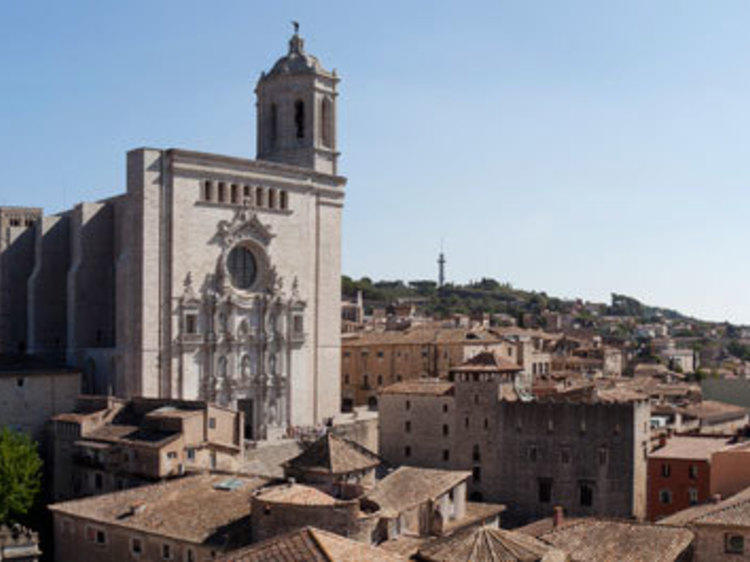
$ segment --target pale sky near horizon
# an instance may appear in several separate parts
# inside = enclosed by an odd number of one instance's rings
[[[748,242],[750,238],[748,156],[750,152],[750,3],[743,1],[619,1],[305,2],[139,1],[38,2],[6,0],[0,4],[0,166],[0,205],[33,205],[54,213],[80,201],[104,198],[124,190],[126,150],[140,146],[177,147],[247,157],[255,157],[254,81],[286,51],[292,19],[299,20],[307,50],[341,75],[339,106],[340,172],[349,178],[343,225],[343,274],[381,279],[435,279],[441,237],[445,240],[448,280],[461,282],[486,276],[551,295],[608,301],[612,291],[708,319],[750,323]]]

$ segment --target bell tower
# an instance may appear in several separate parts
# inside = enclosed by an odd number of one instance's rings
[[[294,34],[290,40],[288,53],[277,61],[268,73],[263,72],[256,86],[257,132],[257,159],[289,164],[312,169],[319,172],[337,175],[336,108],[338,78],[335,71],[330,72],[324,69],[317,58],[305,52],[303,39],[299,34],[299,25],[294,21]]]

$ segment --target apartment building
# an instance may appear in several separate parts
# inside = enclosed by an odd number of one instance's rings
[[[243,459],[244,449],[242,414],[207,402],[144,398],[122,399],[105,396],[81,396],[74,411],[54,416],[48,425],[52,458],[52,483],[54,500],[59,500],[106,493],[182,475],[189,471],[214,469],[232,471],[238,469]]]

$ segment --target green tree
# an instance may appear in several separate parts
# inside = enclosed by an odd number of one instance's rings
[[[7,523],[15,521],[26,514],[31,508],[35,498],[41,487],[41,474],[42,462],[38,454],[35,443],[25,434],[12,431],[6,426],[0,433],[0,522]]]

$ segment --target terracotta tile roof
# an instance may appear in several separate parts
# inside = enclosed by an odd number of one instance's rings
[[[112,442],[122,442],[155,447],[160,447],[172,441],[180,436],[181,432],[171,431],[161,431],[149,429],[131,425],[109,424],[105,424],[100,427],[92,431],[85,434],[85,439],[90,440]]]
[[[279,485],[267,488],[259,493],[257,497],[264,501],[289,504],[302,505],[334,505],[340,503],[335,498],[321,491],[316,488],[300,484],[281,484]]]
[[[342,338],[342,347],[361,347],[398,344],[405,345],[451,344],[481,344],[498,343],[506,341],[503,337],[483,330],[472,330],[460,328],[439,328],[416,327],[403,331],[366,332],[350,337]]]
[[[451,369],[451,371],[458,372],[518,372],[523,369],[515,363],[497,355],[496,353],[489,351],[485,351],[479,353],[458,366]]]
[[[710,503],[692,507],[676,513],[661,520],[657,523],[661,525],[680,526],[705,523],[710,524],[723,524],[738,525],[750,527],[750,486],[735,495],[717,503]]]
[[[251,510],[251,498],[255,490],[266,484],[267,480],[260,478],[233,477],[222,475],[200,474],[108,494],[54,504],[49,507],[51,511],[70,515],[125,528],[198,544],[206,543],[220,546],[233,544],[232,531],[236,525],[244,526]],[[214,486],[226,484],[231,480],[240,484],[234,489],[219,489]]]
[[[468,502],[467,500],[465,514],[463,518],[459,519],[444,521],[443,526],[443,534],[449,534],[459,529],[480,524],[489,519],[495,516],[499,516],[506,509],[506,505],[481,502]]]
[[[400,513],[409,508],[429,500],[433,500],[467,479],[472,474],[467,471],[456,471],[403,466],[378,481],[373,491],[367,497],[381,506],[380,507]]]
[[[344,438],[328,433],[310,445],[303,453],[284,463],[284,466],[303,471],[337,475],[360,471],[378,466],[381,462],[378,456],[374,453],[354,442]]]
[[[674,436],[669,439],[664,447],[652,451],[649,455],[650,458],[661,459],[693,459],[710,460],[713,453],[734,446],[727,437],[712,437]]]
[[[218,559],[219,562],[347,562],[351,561],[374,562],[379,561],[388,562],[406,559],[388,552],[382,549],[355,541],[335,534],[311,527],[306,527],[301,529],[280,535],[244,549],[230,553]]]
[[[380,394],[409,394],[439,396],[454,395],[454,387],[453,383],[438,379],[410,379],[387,386],[381,390]]]
[[[673,561],[690,546],[695,535],[687,529],[673,528],[657,525],[589,518],[581,518],[553,529],[537,538],[571,554],[574,561],[603,561],[616,560],[620,562],[634,562]]]
[[[424,545],[428,544],[436,538],[432,536],[427,537],[412,535],[402,534],[377,545],[382,549],[392,554],[406,558],[411,558],[415,557],[419,549]]]
[[[419,549],[419,558],[432,562],[515,561],[542,561],[547,562],[568,560],[566,553],[544,542],[523,533],[485,526],[480,526],[467,529],[445,538],[436,540]]]
[[[731,404],[721,402],[712,400],[704,400],[681,409],[682,413],[686,415],[708,421],[717,422],[739,418],[748,414],[745,408]]]

